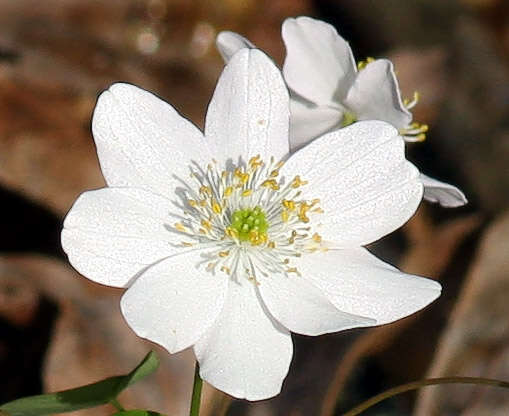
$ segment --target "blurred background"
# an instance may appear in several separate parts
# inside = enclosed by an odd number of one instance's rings
[[[91,115],[98,93],[116,81],[127,81],[157,93],[202,127],[206,107],[223,64],[214,46],[215,34],[226,29],[242,33],[281,63],[285,55],[279,29],[285,17],[307,15],[331,22],[350,43],[357,59],[388,57],[394,62],[404,97],[418,90],[422,99],[414,110],[414,118],[431,126],[426,142],[408,145],[408,155],[426,174],[459,186],[471,202],[461,209],[446,209],[424,202],[412,220],[401,230],[371,246],[372,251],[407,272],[433,277],[443,283],[443,296],[424,311],[396,323],[378,328],[348,331],[320,337],[294,336],[295,355],[281,395],[260,403],[237,402],[206,386],[202,415],[311,415],[334,416],[388,387],[425,377],[462,375],[509,379],[509,3],[505,0],[194,0],[0,0],[0,370],[0,403],[26,395],[69,388],[131,370],[150,348],[156,348],[163,363],[156,375],[123,393],[120,398],[125,407],[154,409],[169,415],[187,415],[195,360],[190,350],[173,356],[135,336],[121,318],[118,301],[123,291],[91,283],[70,268],[58,242],[64,215],[81,191],[104,186],[90,131]],[[441,386],[403,395],[379,405],[366,415],[509,415],[509,391],[471,386]],[[77,415],[109,415],[114,409],[107,407],[73,413]]]

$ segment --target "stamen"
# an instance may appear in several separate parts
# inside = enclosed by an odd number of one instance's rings
[[[222,212],[222,208],[221,207],[216,200],[212,204],[212,209],[214,213],[219,214]]]
[[[180,223],[178,222],[174,224],[175,228],[179,231],[182,232],[186,232],[186,231],[185,227]]]
[[[357,63],[357,67],[359,71],[363,69],[370,63],[375,61],[376,60],[372,57],[368,57],[364,60],[360,61]]]
[[[429,130],[428,125],[415,122],[412,122],[408,127],[400,129],[399,132],[404,137],[405,141],[410,142],[420,142],[424,141],[426,137],[426,132]]]
[[[312,231],[313,226],[303,226],[311,221],[314,214],[324,211],[319,207],[320,199],[302,200],[302,189],[308,182],[297,175],[291,180],[278,179],[283,162],[275,162],[273,157],[267,165],[258,155],[249,159],[246,167],[239,166],[232,170],[219,170],[218,162],[214,161],[202,168],[195,163],[191,169],[191,175],[194,186],[188,186],[188,197],[184,200],[191,209],[183,209],[184,221],[174,223],[175,230],[184,233],[194,242],[181,242],[182,247],[210,248],[213,250],[205,254],[209,262],[204,264],[205,269],[214,274],[217,269],[235,279],[243,277],[256,284],[260,284],[256,277],[293,273],[299,274],[296,268],[292,266],[290,260],[301,256],[303,252],[311,253],[320,250],[322,245],[321,237]]]

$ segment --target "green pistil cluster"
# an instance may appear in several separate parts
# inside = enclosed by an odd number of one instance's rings
[[[230,227],[234,230],[237,237],[240,241],[249,241],[253,242],[253,238],[260,239],[258,238],[266,239],[266,235],[268,228],[268,224],[266,220],[265,214],[259,206],[253,208],[241,209],[234,212],[232,216],[232,221]]]

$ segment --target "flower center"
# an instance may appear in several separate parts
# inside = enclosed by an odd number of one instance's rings
[[[248,241],[253,245],[259,245],[265,243],[267,240],[267,235],[268,225],[265,214],[258,205],[254,208],[239,209],[233,212],[230,226],[229,227],[231,232],[235,234],[240,241]]]
[[[196,267],[204,267],[213,274],[220,271],[236,279],[244,277],[258,284],[258,277],[279,274],[299,273],[291,260],[304,254],[327,250],[319,234],[315,231],[311,219],[323,213],[318,200],[305,198],[302,189],[309,183],[299,176],[280,178],[280,172],[283,162],[276,162],[272,157],[267,164],[257,155],[244,164],[221,171],[215,159],[205,167],[191,164],[190,181],[181,177],[184,190],[181,203],[176,205],[183,211],[173,214],[178,220],[171,229],[185,238],[180,246],[201,249],[201,260]]]

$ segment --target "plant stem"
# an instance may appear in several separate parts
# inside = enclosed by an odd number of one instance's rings
[[[118,401],[116,398],[111,400],[110,399],[110,404],[114,406],[118,411],[125,411],[125,410],[122,406]]]
[[[445,384],[471,384],[495,386],[509,389],[509,382],[498,380],[484,378],[468,377],[445,377],[443,378],[433,378],[412,382],[395,387],[385,391],[369,399],[342,415],[345,416],[356,416],[376,404],[386,399],[411,390],[415,390],[425,386]]]
[[[200,411],[201,397],[202,386],[203,382],[199,374],[199,365],[196,361],[195,369],[193,387],[191,402],[190,412],[189,416],[199,416]]]

